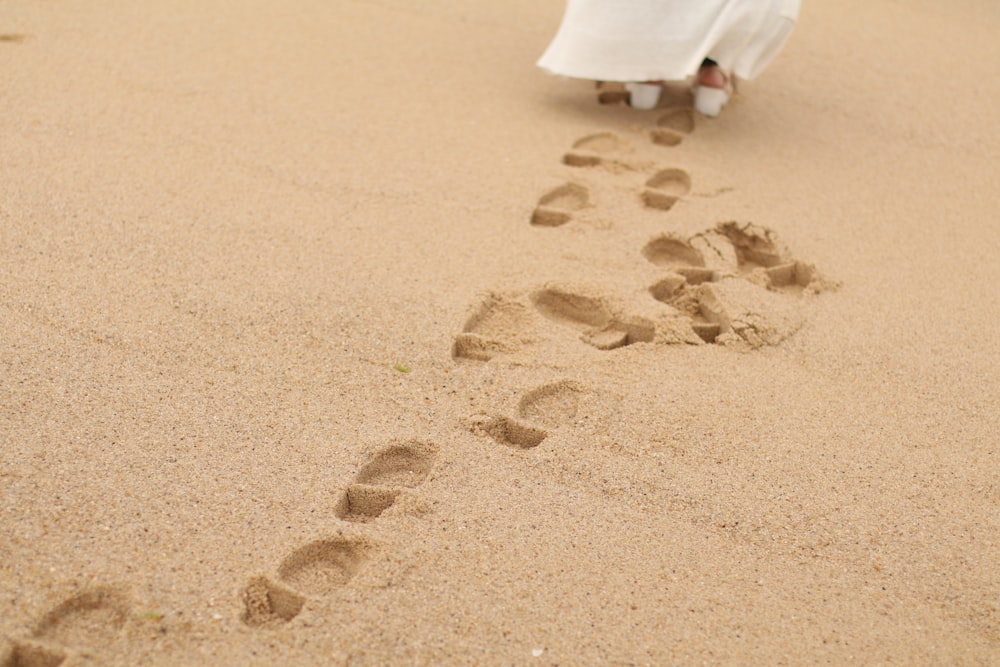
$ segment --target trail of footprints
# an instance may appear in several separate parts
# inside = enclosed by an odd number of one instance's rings
[[[469,316],[461,332],[453,338],[453,358],[486,361],[501,355],[517,354],[537,343],[568,334],[585,344],[605,352],[638,343],[677,344],[737,344],[756,348],[779,343],[803,326],[802,315],[793,296],[817,293],[835,286],[820,275],[813,266],[794,258],[772,230],[755,223],[720,222],[686,238],[666,232],[649,240],[635,255],[662,269],[661,278],[628,294],[615,294],[593,286],[551,282],[529,293],[498,292],[487,295]],[[613,132],[602,132],[580,138],[563,157],[563,163],[574,169],[601,168],[614,173],[635,173],[645,178],[637,190],[637,201],[650,210],[667,212],[692,191],[692,179],[684,169],[652,167],[633,158],[630,144]],[[529,221],[535,227],[561,227],[591,205],[589,188],[571,180],[543,194]],[[689,108],[668,109],[647,136],[652,145],[677,146],[694,128],[694,115]]]
[[[753,347],[778,343],[801,326],[801,318],[787,297],[822,291],[832,286],[811,266],[792,257],[770,229],[751,223],[721,222],[685,238],[667,232],[650,239],[636,254],[662,271],[660,278],[630,294],[610,294],[590,286],[551,282],[527,293],[494,292],[474,308],[452,345],[455,360],[487,361],[499,356],[517,354],[544,340],[573,341],[600,351],[611,351],[638,343],[672,344],[743,343]],[[279,626],[297,617],[311,599],[333,596],[351,581],[381,547],[367,536],[337,534],[304,544],[287,555],[271,574],[251,576],[241,591],[243,623],[255,628]],[[26,637],[10,639],[6,653],[0,653],[0,667],[55,667],[89,660],[120,639],[133,610],[126,596],[114,587],[96,587],[71,597],[38,619]],[[432,442],[413,439],[387,443],[359,469],[332,509],[338,521],[362,526],[379,518],[405,493],[415,491],[430,476],[440,449]],[[553,430],[573,423],[587,390],[576,382],[564,379],[538,386],[522,395],[512,416],[503,413],[474,415],[466,424],[473,433],[515,450],[531,450],[545,441]],[[570,168],[598,168],[645,177],[636,199],[651,210],[668,211],[692,191],[691,177],[680,168],[653,168],[631,160],[629,144],[612,132],[583,136],[562,158]],[[563,226],[592,204],[588,188],[570,181],[542,194],[529,222],[544,229]],[[678,145],[695,127],[692,110],[678,107],[663,114],[647,137],[652,144],[669,147]]]
[[[367,536],[348,536],[338,533],[330,537],[313,541],[296,548],[279,563],[273,575],[252,576],[242,590],[242,621],[252,627],[264,627],[280,625],[295,618],[311,599],[332,596],[362,570],[380,546]],[[38,619],[26,637],[11,638],[5,651],[0,654],[0,667],[57,667],[92,662],[120,639],[126,625],[133,616],[127,596],[113,586],[88,589],[68,599]],[[431,473],[438,454],[438,446],[431,442],[413,439],[390,443],[382,448],[358,471],[333,508],[336,517],[345,522],[363,524],[375,520],[396,503],[401,494],[420,486]]]
[[[349,537],[339,534],[332,537],[311,542],[293,551],[279,564],[273,576],[259,575],[250,579],[243,591],[243,621],[250,626],[259,627],[284,623],[298,615],[310,598],[329,597],[353,578],[380,547],[368,537]],[[436,444],[419,440],[391,443],[379,451],[360,469],[339,499],[334,511],[339,519],[346,522],[366,523],[376,519],[395,504],[400,495],[421,485],[431,473],[439,450]]]

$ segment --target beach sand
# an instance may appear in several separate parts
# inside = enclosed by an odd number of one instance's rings
[[[879,2],[810,0],[786,49],[760,78],[746,84],[717,120],[693,116],[682,87],[648,113],[599,102],[593,83],[547,77],[533,65],[559,24],[562,2],[361,1],[40,3],[15,0],[0,14],[0,666],[109,665],[313,665],[999,664],[1000,653],[1000,344],[994,330],[1000,315],[1000,134],[997,130],[1000,5],[986,0]]]

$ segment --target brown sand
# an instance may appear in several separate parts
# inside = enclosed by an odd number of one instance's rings
[[[597,103],[593,84],[549,78],[532,67],[562,15],[561,1],[85,2],[18,2],[0,7],[0,665],[143,664],[960,664],[1000,664],[1000,343],[994,333],[1000,314],[1000,135],[997,124],[1000,5],[990,0],[879,2],[809,0],[787,50],[715,120],[691,119],[681,92],[650,113]]]

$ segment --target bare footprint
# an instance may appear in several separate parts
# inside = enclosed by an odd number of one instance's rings
[[[541,425],[551,427],[556,427],[571,420],[576,416],[582,391],[577,383],[567,380],[563,380],[540,386],[526,393],[519,402],[518,411],[520,417]]]
[[[670,210],[679,199],[690,192],[691,186],[691,180],[688,174],[683,170],[674,168],[670,168],[659,171],[646,182],[646,186],[642,194],[643,203],[648,207],[663,210]]]
[[[573,183],[567,183],[552,190],[541,197],[531,219],[531,225],[552,227],[561,226],[569,221],[573,213],[587,206],[589,199],[589,192],[584,186]]]
[[[403,443],[391,445],[382,450],[360,470],[339,503],[336,512],[338,517],[346,521],[366,522],[376,518],[395,503],[397,496],[406,488],[415,488],[424,482],[432,470],[438,449],[435,444],[413,440]]]
[[[629,147],[627,143],[616,134],[609,132],[603,132],[584,137],[574,143],[572,149],[564,155],[563,162],[570,166],[583,167],[600,165],[611,155],[628,151]]]
[[[285,584],[300,594],[315,596],[329,596],[348,583],[363,567],[374,550],[374,546],[364,539],[337,537],[335,538],[315,541],[296,550],[283,561],[278,570],[278,578]],[[295,599],[291,598],[285,601],[289,603],[286,614],[294,607]]]

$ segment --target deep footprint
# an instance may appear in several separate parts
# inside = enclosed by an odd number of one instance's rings
[[[278,569],[278,578],[297,592],[307,595],[318,596],[329,596],[348,583],[362,568],[375,548],[368,541],[338,537],[332,539],[315,541],[300,548],[287,557]]]
[[[748,280],[763,287],[781,292],[800,293],[812,285],[817,292],[827,286],[819,277],[813,266],[793,259],[772,230],[750,223],[741,224],[734,222],[727,222],[718,224],[715,231],[729,241],[735,251],[738,272]]]
[[[531,224],[537,226],[557,227],[569,222],[573,213],[587,206],[589,199],[589,191],[584,187],[574,183],[568,183],[554,189],[541,197],[531,219]]]
[[[534,293],[532,299],[536,309],[543,316],[555,322],[570,326],[581,331],[580,339],[591,346],[604,351],[621,348],[639,342],[651,342],[655,335],[655,326],[641,318],[625,321],[616,318],[608,306],[599,298],[580,294],[557,287],[549,287]]]
[[[414,440],[401,444],[391,445],[380,452],[360,470],[340,501],[336,513],[339,518],[349,521],[366,522],[376,518],[393,505],[404,488],[415,488],[424,482],[432,470],[438,449],[434,444]]]
[[[531,449],[541,444],[548,435],[546,431],[519,422],[507,417],[500,416],[476,421],[473,425],[472,430],[489,436],[498,443],[516,449]]]
[[[691,328],[700,339],[707,343],[714,343],[720,334],[722,328],[711,312],[703,309],[699,294],[683,276],[678,274],[672,274],[650,287],[649,291],[654,298],[675,308],[689,318]]]
[[[660,171],[652,176],[646,183],[646,187],[642,194],[643,203],[648,207],[666,211],[673,207],[679,199],[690,192],[691,186],[690,176],[684,170],[673,168],[669,168]]]

